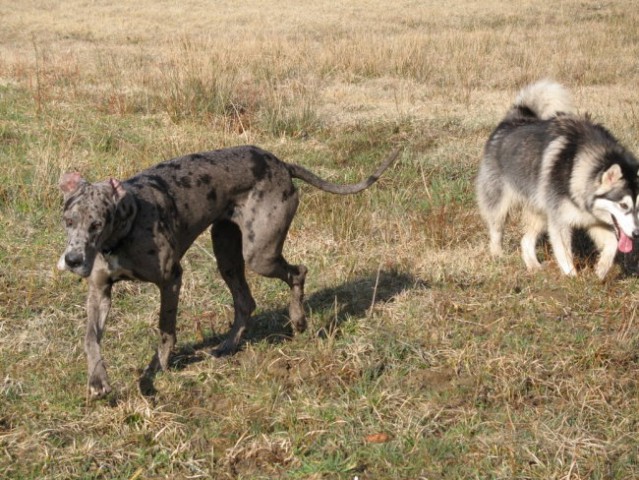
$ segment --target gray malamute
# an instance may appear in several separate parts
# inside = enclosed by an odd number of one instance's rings
[[[566,275],[575,275],[571,245],[572,229],[585,228],[601,253],[595,269],[596,274],[603,279],[613,264],[617,250],[626,253],[633,249],[633,238],[639,237],[637,206],[639,162],[603,126],[593,123],[589,118],[575,115],[568,93],[561,85],[548,81],[541,81],[523,89],[502,121],[493,132],[486,143],[476,182],[476,188],[479,210],[489,229],[491,254],[497,256],[502,253],[502,237],[506,218],[514,207],[521,207],[524,232],[521,242],[523,260],[530,271],[541,267],[534,250],[541,233],[547,232],[558,265]]]

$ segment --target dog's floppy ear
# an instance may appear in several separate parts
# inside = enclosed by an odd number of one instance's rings
[[[622,178],[622,173],[621,168],[618,164],[614,164],[606,170],[602,175],[601,182],[603,187],[610,187],[616,182]]]
[[[116,214],[120,220],[120,226],[125,231],[129,230],[137,214],[137,204],[133,195],[127,194],[127,192],[122,185],[121,182],[116,179],[111,178],[109,182],[113,190],[113,195],[116,205]]]
[[[116,179],[110,178],[109,182],[113,189],[114,199],[117,201],[121,200],[126,194],[126,190],[122,186],[121,182]]]
[[[59,183],[59,187],[65,196],[70,194],[76,191],[81,184],[86,183],[86,181],[82,178],[80,173],[76,172],[70,173],[64,173],[60,178]]]

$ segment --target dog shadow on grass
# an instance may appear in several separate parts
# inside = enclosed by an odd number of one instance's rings
[[[306,297],[304,304],[307,316],[313,318],[315,325],[309,325],[313,333],[321,338],[338,335],[342,324],[352,319],[358,319],[370,315],[374,310],[376,305],[389,302],[397,295],[407,290],[429,288],[428,283],[410,274],[393,270],[381,270],[364,274],[337,286],[319,290]],[[272,344],[278,344],[289,340],[294,334],[288,318],[288,305],[278,309],[264,311],[252,316],[252,326],[244,336],[240,350],[247,344],[265,341]],[[227,334],[209,336],[198,342],[186,344],[173,354],[170,360],[170,369],[181,370],[192,364],[203,361],[211,355],[218,356],[215,347],[221,344],[229,336]],[[147,372],[139,381],[140,391],[148,397],[157,393],[152,383],[156,372]]]

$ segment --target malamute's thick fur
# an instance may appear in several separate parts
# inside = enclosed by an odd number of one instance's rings
[[[565,275],[575,275],[571,243],[573,228],[586,228],[601,254],[595,268],[596,274],[603,279],[613,264],[617,250],[627,253],[633,249],[633,238],[639,237],[637,206],[639,161],[602,126],[575,114],[568,93],[562,86],[550,81],[541,81],[523,89],[502,121],[493,132],[486,143],[476,182],[476,188],[479,210],[489,229],[491,253],[496,256],[502,254],[502,237],[506,218],[514,207],[521,207],[524,232],[521,242],[523,260],[529,270],[539,269],[540,265],[535,252],[537,242],[542,233],[547,232],[558,265]]]

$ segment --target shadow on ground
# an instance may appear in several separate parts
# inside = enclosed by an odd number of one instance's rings
[[[308,316],[313,318],[313,324],[309,326],[321,337],[338,334],[340,325],[349,320],[367,316],[374,310],[376,305],[389,302],[398,294],[407,290],[429,288],[428,283],[409,274],[393,270],[387,271],[371,271],[337,286],[323,289],[306,296],[304,304]],[[291,339],[293,333],[288,317],[288,304],[279,309],[260,312],[252,317],[252,326],[243,339],[243,344],[265,341],[275,344]],[[200,342],[183,345],[171,358],[170,363],[172,369],[181,370],[192,364],[202,361],[210,354],[217,355],[214,347],[222,343],[228,336],[224,334],[211,336]],[[156,373],[147,371],[139,380],[140,391],[145,395],[153,395],[156,391],[152,384]]]

